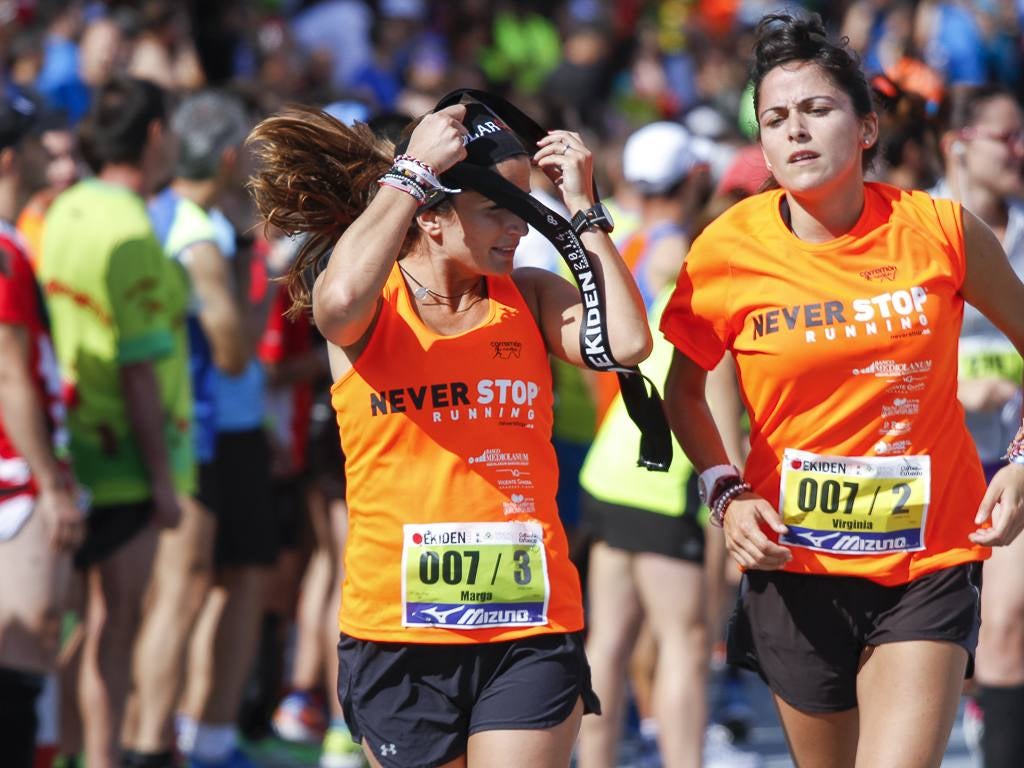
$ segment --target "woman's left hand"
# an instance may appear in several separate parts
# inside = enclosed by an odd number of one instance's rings
[[[538,142],[539,149],[533,157],[533,162],[542,169],[559,191],[568,209],[573,212],[593,205],[593,155],[582,141],[578,133],[560,130],[550,132]]]
[[[979,526],[991,518],[991,527],[978,529],[967,537],[974,543],[985,546],[1005,546],[1011,543],[1024,527],[1024,465],[1012,463],[999,470],[993,478],[980,505],[974,522]]]

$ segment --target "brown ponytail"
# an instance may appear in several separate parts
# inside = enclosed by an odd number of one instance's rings
[[[248,136],[247,143],[253,146],[260,168],[249,180],[248,186],[260,214],[267,224],[275,226],[290,236],[306,236],[285,279],[292,303],[291,314],[311,309],[311,290],[322,257],[329,254],[344,231],[367,207],[378,189],[377,181],[392,165],[395,147],[389,140],[377,137],[365,124],[346,125],[320,110],[302,106],[291,106],[282,113],[259,123]]]

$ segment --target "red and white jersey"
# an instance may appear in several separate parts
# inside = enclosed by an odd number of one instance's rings
[[[42,300],[25,247],[18,233],[8,224],[0,221],[0,323],[24,327],[29,335],[29,364],[40,400],[45,406],[47,421],[57,456],[66,457],[68,443],[64,404],[61,397],[61,382]],[[11,537],[30,514],[37,490],[28,465],[11,440],[0,412],[0,540]]]

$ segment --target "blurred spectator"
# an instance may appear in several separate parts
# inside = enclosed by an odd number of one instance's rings
[[[876,75],[871,81],[880,122],[880,149],[877,175],[887,183],[908,189],[926,189],[935,184],[940,174],[939,154],[929,114],[931,103],[918,93],[905,89],[885,75]]]
[[[78,40],[82,25],[82,3],[78,0],[67,2],[40,3],[40,17],[46,21],[46,32],[43,44],[43,64],[36,82],[36,87],[51,108],[63,110],[72,123],[77,123],[87,111],[89,104],[88,88],[80,76]]]
[[[176,526],[181,515],[176,494],[194,491],[194,468],[191,444],[191,404],[184,344],[175,342],[175,332],[182,334],[188,287],[164,256],[152,230],[141,193],[163,150],[165,117],[164,94],[152,83],[117,78],[99,90],[81,131],[83,152],[98,178],[79,182],[60,195],[46,215],[41,278],[54,328],[57,356],[66,377],[72,454],[79,479],[93,495],[85,542],[76,555],[76,565],[86,571],[87,599],[80,691],[86,758],[91,768],[119,768],[121,760],[120,735],[125,703],[131,680],[130,658],[156,548],[158,528]]]
[[[498,4],[492,27],[492,43],[482,54],[479,63],[491,83],[512,86],[523,95],[531,95],[537,92],[561,59],[561,44],[557,29],[551,20],[541,13],[543,3],[533,0],[505,0]]]
[[[982,84],[988,80],[988,66],[986,60],[986,42],[982,34],[973,4],[956,0],[922,0],[918,7],[915,33],[919,50],[923,51],[926,63],[941,74],[947,84]]]
[[[198,493],[180,497],[184,517],[177,530],[163,534],[158,551],[149,608],[135,651],[137,674],[134,728],[125,731],[136,764],[151,766],[157,758],[169,761],[173,755],[171,725],[178,699],[189,639],[191,648],[184,705],[184,727],[195,736],[185,753],[196,760],[219,766],[236,750],[231,738],[243,684],[255,644],[260,572],[250,573],[249,565],[269,563],[275,554],[269,508],[268,456],[261,426],[225,438],[217,434],[216,373],[239,374],[245,369],[256,342],[245,326],[229,265],[221,249],[218,230],[209,213],[225,187],[237,187],[241,144],[250,126],[239,100],[211,90],[189,97],[176,108],[171,123],[178,145],[174,180],[149,203],[154,228],[169,260],[186,275],[190,292],[187,328],[193,402],[193,437],[199,477]]]
[[[0,468],[0,707],[0,732],[6,765],[18,768],[34,766],[37,724],[36,701],[46,674],[53,671],[60,642],[60,615],[71,575],[71,554],[84,535],[84,514],[67,458],[67,438],[59,377],[45,313],[26,251],[11,223],[16,211],[19,181],[18,148],[36,113],[33,103],[11,88],[0,96]]]
[[[703,204],[707,179],[705,162],[697,153],[692,135],[678,123],[658,122],[645,126],[631,135],[623,150],[623,177],[636,188],[641,197],[640,210],[641,226],[621,247],[623,259],[631,269],[638,284],[646,306],[650,307],[665,288],[674,283],[689,245],[693,217]]]
[[[34,86],[38,79],[43,66],[44,56],[41,34],[37,30],[31,29],[14,36],[7,44],[4,66],[8,78],[11,83],[18,86],[26,94],[34,94]]]
[[[169,0],[144,0],[139,11],[139,32],[135,40],[127,71],[133,76],[151,81],[170,91],[193,91],[203,86],[205,79],[193,41],[187,14],[182,6]]]
[[[931,194],[950,197],[963,203],[996,233],[1016,274],[1024,277],[1024,205],[1020,199],[1024,189],[1024,111],[1006,88],[957,86],[950,89],[940,115],[943,131],[940,137],[946,176]],[[980,721],[983,765],[996,768],[1018,764],[1024,752],[1024,732],[1019,726],[1024,697],[1024,575],[1020,566],[1024,543],[1019,537],[1010,546],[995,548],[984,564],[981,609],[982,626],[976,655],[977,705],[965,707],[965,732],[972,733],[971,720]],[[1020,426],[1021,392],[1024,360],[1005,335],[973,306],[965,305],[959,347],[958,396],[988,479],[1003,465],[1004,448]]]
[[[31,194],[21,211],[17,221],[17,229],[25,239],[34,267],[38,272],[42,250],[42,239],[44,218],[50,206],[58,195],[78,180],[85,170],[79,156],[77,137],[71,128],[55,114],[42,118],[41,123],[36,129],[36,136],[23,148],[26,167],[26,188]]]
[[[603,106],[608,93],[611,45],[608,34],[602,27],[592,24],[578,27],[569,32],[564,44],[564,58],[548,77],[543,90],[545,100],[549,110],[551,122],[577,127],[602,125],[603,119]]]
[[[90,88],[99,88],[107,82],[116,74],[125,70],[131,54],[131,41],[122,21],[117,17],[100,17],[91,21],[86,25],[81,38],[79,60],[79,73],[82,81]]]
[[[383,0],[371,31],[373,46],[373,56],[354,72],[349,85],[350,89],[364,97],[380,110],[391,110],[395,108],[406,72],[417,44],[426,41],[427,36],[419,30],[425,20],[426,8],[424,0]]]
[[[364,0],[321,0],[296,15],[291,22],[292,33],[300,46],[308,55],[319,61],[329,75],[328,82],[334,90],[341,92],[350,86],[356,73],[371,62],[373,54],[371,35],[374,16]]]
[[[770,174],[765,163],[764,157],[759,145],[754,144],[742,148],[734,155],[730,164],[718,182],[714,193],[716,197],[735,195],[737,200],[758,193],[769,178]]]

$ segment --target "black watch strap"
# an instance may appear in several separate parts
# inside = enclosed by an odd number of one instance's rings
[[[571,219],[570,223],[577,236],[581,236],[585,231],[597,229],[607,232],[612,231],[612,222],[608,217],[603,205],[599,202],[589,208],[577,212]]]

